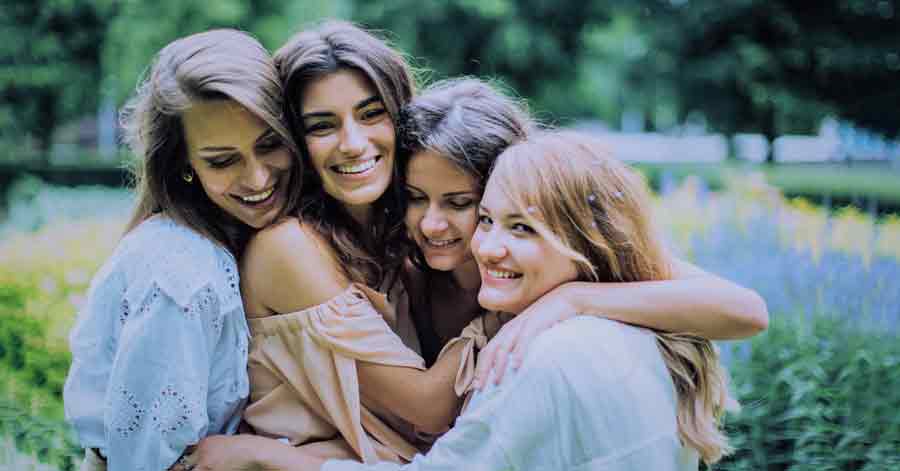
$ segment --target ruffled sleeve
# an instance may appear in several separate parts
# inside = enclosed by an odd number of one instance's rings
[[[404,345],[385,320],[394,318],[393,308],[382,294],[364,286],[354,284],[327,302],[301,311],[249,320],[252,334],[249,368],[251,383],[251,403],[245,411],[244,418],[261,435],[286,438],[294,445],[331,438],[339,433],[365,462],[374,462],[382,459],[411,458],[418,450],[362,403],[356,367],[357,361],[424,369],[424,359]]]
[[[463,330],[459,336],[449,341],[439,353],[438,358],[442,357],[457,344],[463,344],[463,348],[458,369],[455,380],[454,387],[457,396],[462,397],[466,395],[471,391],[473,382],[475,377],[476,359],[477,352],[485,347],[489,341],[512,316],[511,315],[494,312],[488,312],[470,322]]]
[[[239,295],[237,268],[233,257],[221,247],[193,231],[159,215],[144,222],[126,236],[92,283],[87,304],[69,338],[74,357],[64,391],[66,415],[77,431],[83,446],[100,448],[108,460],[109,470],[167,470],[187,447],[211,433],[228,433],[234,431],[249,388],[246,373],[248,332]]]
[[[147,297],[123,328],[118,349],[114,357],[105,399],[106,456],[111,470],[163,470],[169,468],[189,445],[196,443],[208,433],[207,399],[213,351],[217,340],[216,330],[212,328],[212,321],[219,316],[219,300],[212,289],[201,290],[187,305],[178,304],[164,291],[157,287],[150,290]]]

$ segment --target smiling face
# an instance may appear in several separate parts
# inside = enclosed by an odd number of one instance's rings
[[[575,262],[559,251],[536,231],[519,212],[515,204],[502,191],[497,184],[493,185],[489,179],[479,210],[479,223],[471,243],[473,252],[483,281],[478,297],[480,305],[487,309],[518,314],[550,290],[566,282],[576,280],[578,276]]]
[[[302,91],[302,119],[305,132],[305,140],[312,164],[320,179],[325,192],[345,205],[355,215],[366,211],[386,190],[390,183],[394,159],[395,143],[394,123],[375,88],[363,73],[355,69],[341,69],[311,81]]]
[[[272,222],[284,205],[286,198],[286,188],[294,161],[294,157],[278,135],[262,120],[232,100],[209,100],[197,102],[183,114],[182,121],[189,163],[198,180],[190,184],[200,184],[211,201],[226,212],[251,227],[261,228]]]
[[[469,243],[477,225],[478,218],[477,207],[480,197],[476,179],[457,166],[447,158],[431,151],[420,151],[411,157],[407,170],[408,207],[405,220],[408,231],[422,252],[429,267],[442,271],[451,271],[472,260]]]

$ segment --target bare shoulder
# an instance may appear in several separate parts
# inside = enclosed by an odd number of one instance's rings
[[[241,262],[241,284],[246,304],[252,306],[264,306],[267,310],[279,313],[292,312],[324,303],[344,290],[349,284],[329,243],[314,230],[295,218],[288,218],[258,232],[249,243]]]

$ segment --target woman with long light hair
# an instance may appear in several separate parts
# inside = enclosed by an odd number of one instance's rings
[[[87,452],[81,470],[165,470],[182,457],[187,448],[209,434],[235,433],[248,392],[247,360],[248,332],[239,288],[238,261],[250,233],[275,221],[300,196],[300,167],[294,142],[283,119],[282,88],[272,57],[254,37],[236,30],[214,30],[177,39],[161,50],[124,113],[125,136],[138,161],[136,207],[120,243],[92,281],[87,301],[70,336],[72,361],[63,392],[66,416]]]

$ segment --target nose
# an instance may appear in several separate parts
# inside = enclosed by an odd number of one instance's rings
[[[269,181],[270,170],[266,165],[257,158],[251,157],[246,159],[247,163],[244,173],[244,185],[248,188],[254,191],[260,191],[266,188]]]
[[[439,208],[434,207],[432,204],[426,211],[420,222],[420,227],[424,235],[430,238],[439,234],[447,229],[449,225]]]
[[[492,230],[484,231],[478,230],[475,237],[477,243],[475,250],[477,257],[486,262],[498,262],[504,258],[508,254],[504,239],[501,234],[498,234],[496,230]]]
[[[338,149],[341,154],[350,157],[358,157],[364,153],[366,144],[366,137],[360,125],[352,120],[348,120],[343,127],[341,135]]]

